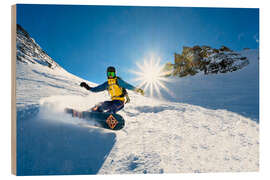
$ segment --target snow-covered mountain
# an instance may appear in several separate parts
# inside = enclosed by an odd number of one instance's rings
[[[16,42],[17,56],[17,60],[26,64],[33,63],[31,64],[36,64],[38,63],[42,65],[47,66],[52,69],[57,68],[62,68],[50,57],[49,57],[47,53],[37,44],[33,38],[31,38],[27,31],[22,28],[18,23],[17,25],[17,35]]]
[[[68,116],[62,112],[65,107],[71,107],[81,110],[86,110],[101,101],[109,99],[107,92],[99,93],[92,93],[80,87],[79,83],[84,80],[71,74],[63,69],[42,50],[28,34],[18,29],[17,38],[16,98],[17,102],[17,171],[18,175],[42,174],[87,174],[160,173],[207,172],[232,172],[259,171],[259,124],[251,119],[227,110],[214,110],[190,104],[158,100],[148,97],[144,97],[129,91],[131,103],[127,104],[124,110],[119,112],[126,120],[125,128],[117,132],[94,127],[89,122]]]
[[[201,72],[193,76],[188,76],[180,78],[175,77],[170,79],[170,82],[166,83],[167,88],[173,92],[173,96],[170,95],[163,92],[164,97],[169,100],[175,102],[184,102],[189,104],[198,105],[206,108],[215,109],[225,109],[242,115],[250,118],[258,122],[259,120],[259,54],[258,50],[246,50],[248,49],[237,52],[237,53],[244,57],[247,57],[249,64],[243,68],[236,71],[232,72],[213,74],[205,74]]]
[[[244,56],[238,53],[233,51],[226,46],[222,46],[218,49],[207,46],[198,46],[198,45],[191,47],[183,46],[182,54],[174,53],[174,64],[170,63],[170,62],[165,64],[164,69],[166,73],[166,76],[176,76],[178,77],[193,76],[198,73],[203,71],[205,75],[206,74],[210,74],[227,73],[236,71],[243,68],[249,64],[249,60]]]

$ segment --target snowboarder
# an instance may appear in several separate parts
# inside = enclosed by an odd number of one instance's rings
[[[111,101],[105,101],[99,104],[92,108],[92,111],[97,112],[103,112],[105,111],[111,113],[115,113],[122,109],[124,107],[125,101],[129,102],[129,98],[126,89],[131,90],[132,90],[141,94],[142,95],[144,95],[144,91],[129,84],[116,75],[116,71],[114,67],[111,66],[107,68],[107,81],[100,85],[96,87],[90,87],[87,83],[83,82],[80,83],[80,86],[92,92],[100,92],[106,90],[108,90],[109,94],[111,97]]]

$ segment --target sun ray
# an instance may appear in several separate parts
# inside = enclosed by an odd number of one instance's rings
[[[146,81],[142,81],[144,82],[140,83],[138,87],[141,88],[146,85],[147,85],[147,82]]]
[[[163,83],[159,81],[158,83],[157,81],[158,86],[162,87],[165,91],[173,97],[174,97],[174,95]]]
[[[153,95],[161,96],[161,89],[163,89],[171,95],[172,94],[169,90],[163,83],[169,82],[169,78],[166,78],[165,75],[169,73],[168,72],[164,72],[163,67],[164,66],[160,65],[161,59],[153,55],[148,58],[149,59],[144,59],[142,63],[136,63],[137,68],[138,69],[129,71],[136,75],[136,76],[133,81],[137,81],[140,82],[139,86],[137,87],[145,89],[143,90],[145,91],[149,91],[151,97],[155,96]]]
[[[162,96],[159,88],[158,83],[154,83],[156,84],[152,84],[154,85],[154,89],[157,93],[157,94],[159,97]]]
[[[151,84],[147,83],[146,84],[143,89],[145,90],[143,91],[146,91],[150,85]]]

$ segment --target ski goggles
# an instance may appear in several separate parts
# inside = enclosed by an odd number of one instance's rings
[[[115,77],[115,72],[108,72],[107,75],[109,77]]]

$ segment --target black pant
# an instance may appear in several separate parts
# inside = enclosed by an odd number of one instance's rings
[[[124,106],[124,102],[120,100],[114,100],[110,101],[105,101],[98,105],[96,109],[96,110],[93,111],[103,112],[105,111],[109,113],[115,113],[122,109]]]

